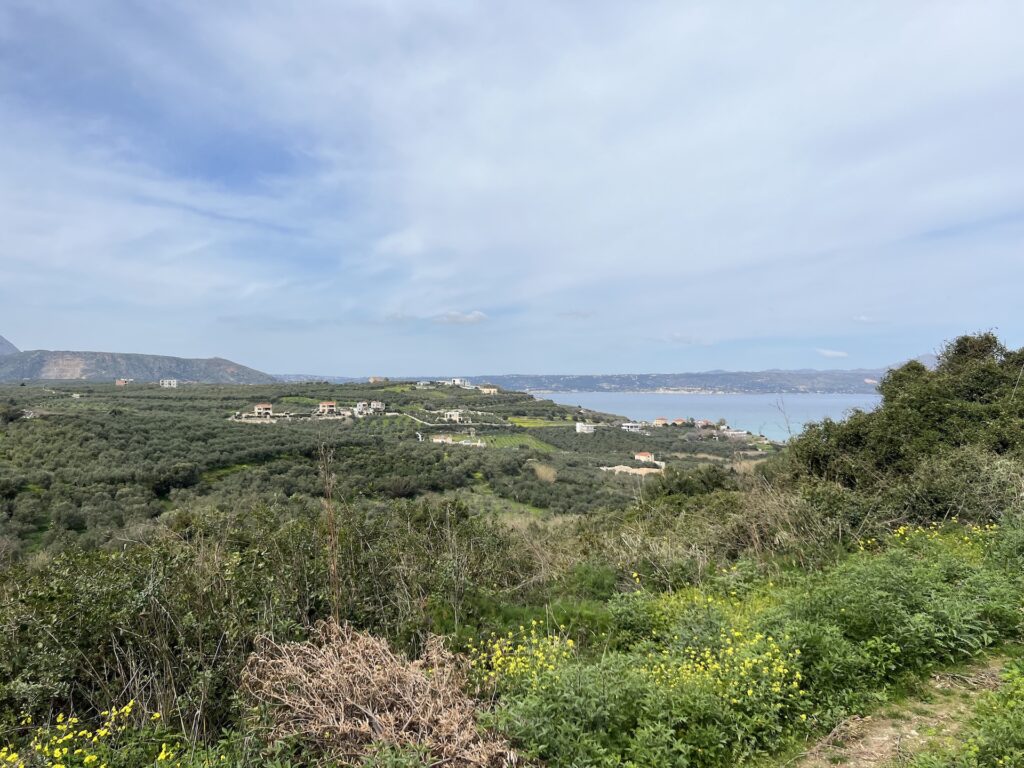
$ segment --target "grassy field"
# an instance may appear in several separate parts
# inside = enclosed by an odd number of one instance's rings
[[[539,418],[523,417],[509,417],[508,421],[520,427],[527,428],[558,427],[566,427],[573,426],[575,422],[570,419],[552,420]]]
[[[526,447],[545,452],[552,452],[557,449],[553,446],[531,435],[515,434],[510,435],[485,435],[480,438],[490,447],[498,447],[502,448],[513,447]]]

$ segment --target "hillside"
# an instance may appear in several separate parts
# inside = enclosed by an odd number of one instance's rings
[[[20,351],[12,343],[2,336],[0,336],[0,356],[4,356],[18,353]]]
[[[791,767],[1022,768],[1024,760],[1024,398],[1017,397],[1024,355],[985,332],[946,344],[932,369],[911,360],[884,378],[877,409],[815,424],[755,464],[752,446],[716,440],[690,424],[626,433],[615,419],[512,392],[417,386],[410,382],[118,388],[113,384],[0,387],[0,722],[0,762],[18,768],[311,766],[498,768],[678,768]],[[664,474],[611,473],[611,462],[649,471],[649,452],[665,461]]]
[[[276,380],[269,375],[222,358],[192,359],[145,354],[69,351],[32,350],[7,354],[0,357],[0,382],[15,382],[27,380],[74,380],[107,381],[117,378],[134,379],[141,382],[172,378],[190,382],[251,384],[272,383]]]

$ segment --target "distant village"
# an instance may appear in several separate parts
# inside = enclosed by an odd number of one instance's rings
[[[279,420],[336,420],[359,419],[377,415],[405,415],[424,424],[429,424],[406,414],[388,413],[385,402],[379,400],[361,401],[350,407],[340,407],[336,401],[320,401],[316,408],[305,412],[274,410],[273,404],[269,402],[256,403],[251,411],[237,411],[228,419],[234,421],[267,424],[275,423]],[[438,387],[457,387],[462,389],[473,390],[488,395],[496,395],[499,391],[497,387],[489,386],[476,386],[461,378],[454,378],[436,381],[418,381],[415,388],[422,390]],[[465,409],[456,409],[439,412],[445,423],[468,424],[472,423],[471,412]],[[388,383],[388,378],[375,376],[368,379],[371,384]],[[461,441],[460,444],[477,445],[472,441]],[[434,442],[441,442],[435,438]]]
[[[617,426],[625,432],[645,434],[651,434],[650,430],[666,427],[681,427],[701,430],[708,439],[718,440],[722,438],[749,439],[756,436],[746,430],[732,428],[723,420],[716,422],[707,419],[677,418],[670,421],[667,417],[659,417],[651,421],[626,421]],[[598,429],[609,425],[593,423],[576,422],[576,432],[582,434],[592,434]]]
[[[250,411],[237,411],[229,417],[229,421],[254,424],[273,424],[279,421],[351,420],[379,416],[403,416],[417,422],[427,429],[449,426],[469,429],[461,432],[431,435],[428,440],[435,444],[484,448],[488,444],[476,435],[475,426],[506,427],[510,425],[485,411],[475,411],[465,408],[434,411],[425,410],[424,414],[435,421],[428,421],[408,413],[388,411],[383,400],[363,400],[350,405],[341,405],[335,400],[323,400],[308,411],[276,409],[272,402],[256,402]],[[768,439],[728,425],[724,419],[716,422],[708,419],[658,417],[652,420],[603,423],[577,421],[574,426],[577,434],[590,435],[601,429],[620,429],[626,432],[651,436],[654,430],[676,427],[698,431],[697,440],[742,440],[767,443]],[[486,395],[498,395],[499,387],[491,385],[475,385],[465,378],[456,377],[448,379],[416,381],[413,386],[419,391],[440,388],[455,388],[474,391]],[[649,452],[641,451],[635,454],[634,461],[650,465],[651,469],[605,466],[606,470],[640,473],[661,471],[666,465]],[[177,389],[180,381],[168,378],[159,380],[159,387],[167,389]],[[370,384],[387,384],[390,380],[386,377],[372,376],[367,379]],[[120,378],[115,380],[116,387],[127,387],[135,379]],[[415,433],[421,443],[428,439],[422,432]]]

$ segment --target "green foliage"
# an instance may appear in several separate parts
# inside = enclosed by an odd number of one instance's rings
[[[990,332],[956,339],[945,347],[933,372],[914,361],[888,373],[879,388],[884,400],[872,413],[856,413],[844,422],[825,421],[809,426],[790,446],[771,472],[797,480],[808,477],[831,481],[870,497],[888,513],[910,520],[939,519],[957,514],[982,521],[998,516],[1020,504],[1021,489],[1019,463],[1024,456],[1024,395],[1016,385],[1024,362],[1024,349],[1009,353]]]
[[[430,634],[446,634],[474,659],[484,724],[502,729],[526,756],[552,766],[721,767],[747,763],[865,708],[940,664],[962,661],[1024,631],[1020,597],[1024,583],[1024,392],[1015,392],[1024,353],[1008,351],[989,333],[952,341],[934,371],[912,362],[886,376],[879,410],[812,426],[755,477],[692,464],[695,451],[728,458],[736,447],[703,441],[692,428],[664,428],[647,437],[606,428],[587,436],[560,425],[578,416],[557,405],[509,392],[489,397],[456,390],[307,385],[115,391],[112,387],[86,387],[78,400],[59,390],[18,388],[0,418],[0,720],[30,740],[17,718],[27,712],[49,729],[51,712],[97,713],[130,697],[174,727],[140,720],[125,730],[107,765],[147,764],[166,743],[186,765],[309,765],[319,758],[296,745],[259,743],[238,693],[240,672],[260,636],[302,641],[316,621],[334,614],[415,654]],[[1019,670],[981,712],[965,749],[920,765],[961,767],[1020,763]],[[224,418],[257,398],[297,406],[379,397],[403,415],[354,422],[246,424]],[[420,443],[414,433],[449,406],[476,410],[487,449]],[[672,462],[664,476],[644,482],[599,471],[638,449],[653,449]],[[380,742],[367,766],[419,766],[423,755]],[[486,498],[529,512],[508,525],[459,499]],[[334,452],[335,495],[324,501],[317,457],[321,443]],[[576,513],[558,520],[537,511]],[[325,509],[338,523],[331,538]],[[30,409],[40,418],[10,418]]]
[[[839,719],[878,700],[886,690],[941,664],[971,657],[1003,639],[1020,637],[1024,627],[1020,606],[1022,577],[1014,559],[1021,536],[1019,522],[1006,531],[965,525],[903,529],[822,572],[792,573],[779,585],[742,566],[723,570],[707,587],[665,594],[636,591],[610,601],[612,627],[604,652],[557,661],[528,686],[502,684],[501,664],[493,664],[499,701],[493,720],[529,755],[554,766],[732,766],[774,750],[814,725],[830,729]]]
[[[90,551],[63,554],[41,565],[23,565],[5,571],[0,586],[0,709],[38,714],[54,706],[100,710],[106,702],[129,694],[146,706],[214,731],[238,720],[235,698],[239,673],[259,634],[269,634],[281,640],[302,639],[311,623],[330,615],[325,539],[317,511],[297,515],[292,509],[256,508],[234,517],[210,513],[176,516],[173,528],[143,546],[116,552]],[[349,508],[341,515],[343,618],[415,648],[428,633],[454,632],[477,616],[487,597],[520,582],[529,562],[504,529],[459,507],[399,503]]]

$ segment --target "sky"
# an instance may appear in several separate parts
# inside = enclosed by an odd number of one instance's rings
[[[1014,0],[892,2],[509,0],[348,0],[281,2],[6,0],[0,5],[0,333],[23,349],[80,349],[227,358],[270,372],[351,375],[669,372],[724,369],[875,367],[930,352],[958,333],[994,329],[1012,347],[1024,344],[1024,45],[1024,3]]]

